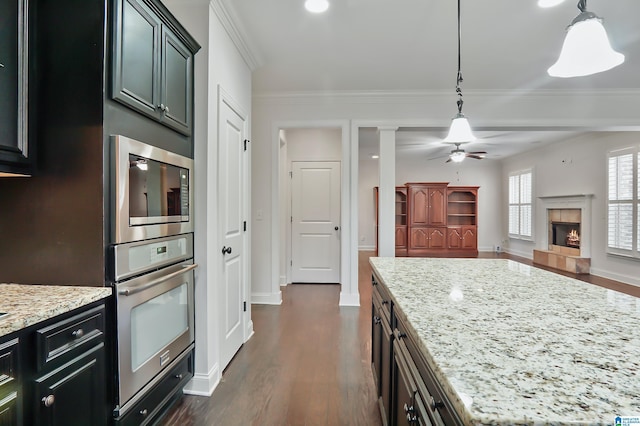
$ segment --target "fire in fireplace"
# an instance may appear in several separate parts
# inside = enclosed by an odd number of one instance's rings
[[[576,248],[580,248],[580,223],[552,222],[552,244],[562,246]]]

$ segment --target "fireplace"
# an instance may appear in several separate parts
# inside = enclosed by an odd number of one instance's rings
[[[545,230],[538,234],[541,238],[534,252],[534,263],[575,273],[589,273],[590,268],[591,222],[591,204],[592,194],[578,194],[562,196],[545,196],[539,197],[540,202],[538,211],[540,215],[538,224]]]
[[[554,245],[580,249],[580,223],[551,222],[551,229],[552,233],[551,240],[551,244]]]

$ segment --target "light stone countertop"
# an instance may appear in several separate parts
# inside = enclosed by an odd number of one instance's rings
[[[466,424],[485,425],[529,424],[584,425],[613,424],[616,416],[640,416],[640,299],[510,260],[490,259],[370,258],[370,263],[382,282],[390,291],[393,300],[408,319],[410,331],[415,336],[449,398]]]
[[[0,284],[0,312],[10,314],[0,317],[0,337],[11,333],[48,319],[107,297],[112,294],[112,289],[108,287],[90,287],[68,286],[36,285],[6,284]]]

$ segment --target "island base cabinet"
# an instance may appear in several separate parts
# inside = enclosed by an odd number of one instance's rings
[[[19,424],[18,417],[18,403],[17,392],[12,392],[4,397],[3,399],[0,399],[0,426],[11,426]]]
[[[86,353],[44,376],[36,380],[36,391],[35,424],[42,425],[106,425],[104,405],[104,344],[101,343]]]

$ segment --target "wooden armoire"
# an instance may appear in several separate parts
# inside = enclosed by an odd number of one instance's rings
[[[435,257],[477,257],[477,216],[478,186],[450,186],[445,182],[416,182],[397,187],[395,204],[396,220],[395,230],[396,256]],[[378,191],[374,187],[376,219],[376,254],[378,235]]]

